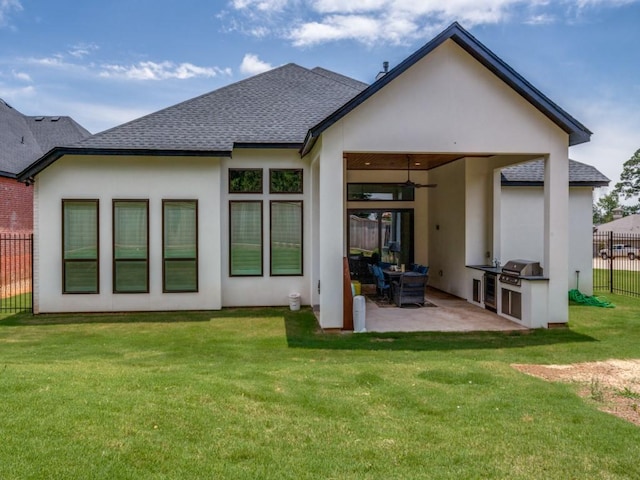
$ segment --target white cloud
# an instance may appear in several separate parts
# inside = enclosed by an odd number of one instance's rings
[[[240,73],[247,75],[255,75],[272,69],[274,67],[272,65],[259,59],[257,55],[249,53],[244,55],[242,62],[240,66]]]
[[[46,57],[36,58],[34,57],[26,59],[26,63],[45,67],[58,68],[66,68],[72,66],[70,63],[65,62],[61,55],[54,55],[50,57]]]
[[[290,36],[295,46],[305,46],[330,41],[350,39],[357,40],[369,44],[373,43],[385,34],[382,22],[377,19],[361,15],[335,15],[325,18],[323,22],[312,22],[306,23],[295,29],[291,32]]]
[[[230,9],[223,14],[231,30],[261,38],[270,35],[286,38],[296,46],[302,47],[343,40],[355,41],[369,45],[376,44],[408,44],[416,39],[428,37],[454,21],[458,21],[468,28],[475,26],[508,22],[541,25],[558,21],[563,18],[569,23],[584,10],[590,8],[614,8],[638,2],[638,0],[417,0],[231,0]]]
[[[72,46],[68,52],[72,56],[78,58],[82,58],[99,49],[99,47],[95,44],[91,43],[89,44],[81,43]]]
[[[233,0],[232,3],[233,8],[240,10],[258,10],[262,12],[275,12],[282,11],[286,7],[289,2],[288,0]]]
[[[18,0],[0,0],[0,27],[7,26],[9,19],[9,15],[14,11],[22,11],[23,9],[21,2]]]
[[[4,85],[0,84],[0,98],[9,99],[17,99],[32,98],[36,93],[36,89],[32,86],[21,87],[17,88],[13,87],[8,87]]]
[[[32,78],[31,77],[28,73],[23,72],[19,72],[14,70],[12,73],[13,78],[26,82],[32,82]]]
[[[538,15],[533,15],[524,21],[525,23],[531,25],[545,25],[553,23],[557,20],[553,15],[549,14],[540,14]]]
[[[120,78],[138,80],[190,79],[196,77],[214,77],[220,74],[231,74],[229,69],[221,69],[214,67],[201,67],[188,63],[175,64],[174,62],[166,61],[158,63],[151,61],[145,61],[132,65],[120,65],[110,64],[102,65],[99,75],[105,78]]]

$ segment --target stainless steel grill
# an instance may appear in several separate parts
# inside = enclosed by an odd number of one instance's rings
[[[540,266],[541,263],[529,260],[517,259],[508,261],[502,268],[500,277],[499,278],[500,282],[516,286],[520,286],[521,284],[522,277],[531,276],[540,276],[543,274],[543,270]]]

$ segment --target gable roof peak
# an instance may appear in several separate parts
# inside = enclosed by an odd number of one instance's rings
[[[452,24],[431,40],[374,82],[371,86],[352,99],[318,124],[309,130],[301,154],[306,155],[311,149],[317,138],[321,133],[398,77],[415,64],[448,40],[453,41],[487,69],[503,81],[540,111],[569,135],[569,142],[570,146],[590,141],[591,131],[543,94],[466,30],[457,21]]]

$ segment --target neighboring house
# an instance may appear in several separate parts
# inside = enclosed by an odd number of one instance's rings
[[[640,234],[640,214],[632,214],[624,217],[616,218],[612,221],[607,223],[601,224],[596,227],[596,231],[599,233],[612,232],[616,235]]]
[[[542,237],[544,230],[544,196],[543,192],[544,180],[544,161],[537,160],[502,169],[501,182],[501,200],[500,229],[503,260],[519,257],[536,260],[543,258]],[[579,271],[579,289],[590,296],[593,292],[592,256],[593,244],[593,224],[592,220],[593,188],[607,186],[611,181],[594,167],[569,159],[569,253],[569,288],[577,288]]]
[[[590,131],[531,85],[456,23],[369,86],[329,71],[288,64],[98,134],[67,148],[55,148],[19,174],[20,180],[34,182],[36,243],[34,312],[214,309],[230,306],[285,305],[291,292],[300,292],[302,303],[317,306],[322,328],[343,327],[343,259],[359,240],[349,235],[350,217],[377,219],[378,253],[390,253],[400,262],[430,264],[430,285],[471,301],[476,270],[467,266],[487,263],[487,258],[504,258],[500,226],[500,168],[542,158],[544,163],[544,225],[539,236],[544,279],[522,288],[524,309],[535,304],[535,327],[568,322],[569,261],[569,207],[568,146],[590,141]],[[437,188],[416,188],[406,179],[423,184],[437,184]]]
[[[71,144],[89,136],[91,134],[69,117],[53,116],[25,116],[0,99],[0,233],[31,233],[33,229],[33,190],[24,184],[17,182],[16,175],[54,147],[60,145]]]

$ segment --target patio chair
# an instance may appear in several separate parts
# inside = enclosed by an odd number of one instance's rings
[[[414,264],[412,268],[412,271],[418,273],[427,275],[428,273],[429,268],[430,267],[419,264]]]
[[[409,304],[424,306],[425,300],[425,289],[428,279],[428,275],[415,272],[407,272],[399,278],[398,282],[395,282],[393,290],[394,303],[399,307]]]
[[[376,282],[376,287],[377,295],[384,298],[385,296],[390,300],[390,293],[391,286],[385,277],[383,272],[381,268],[376,265],[371,265]]]

